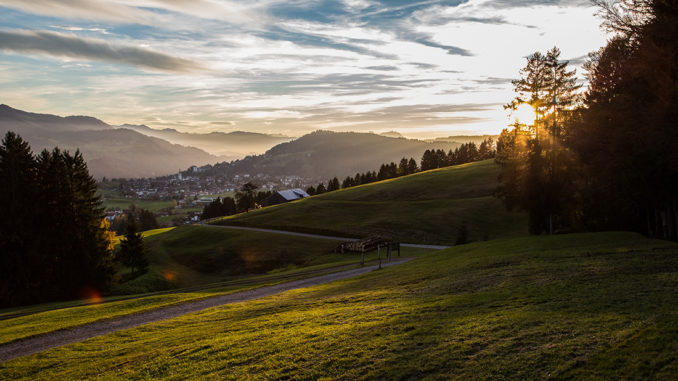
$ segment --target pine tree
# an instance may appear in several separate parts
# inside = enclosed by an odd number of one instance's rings
[[[334,191],[340,189],[340,185],[339,181],[337,177],[334,177],[333,179],[328,182],[327,191]]]
[[[408,169],[408,160],[404,157],[403,157],[400,162],[398,166],[398,176],[404,176],[410,174],[409,170]]]
[[[347,176],[342,183],[342,188],[348,188],[354,186],[354,180],[349,176]]]
[[[137,231],[136,223],[132,219],[127,227],[127,232],[124,238],[120,242],[120,248],[117,257],[121,264],[131,269],[131,276],[134,277],[146,271],[148,266],[147,260],[145,256],[146,250],[141,233]]]
[[[419,170],[416,160],[414,158],[410,158],[409,162],[408,163],[408,173],[412,174],[418,172]]]
[[[35,161],[28,143],[12,132],[7,132],[0,147],[0,208],[0,266],[0,305],[12,305],[21,303],[30,298],[33,291],[31,280],[35,278],[33,270],[36,265],[41,262],[40,251],[36,246],[35,225],[39,220],[35,204],[37,184]]]

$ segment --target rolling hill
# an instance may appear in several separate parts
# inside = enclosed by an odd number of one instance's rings
[[[229,163],[224,163],[214,166],[215,170],[231,175],[240,174],[258,174],[299,176],[309,178],[330,179],[335,176],[342,178],[361,172],[377,170],[382,163],[399,162],[402,157],[412,157],[419,162],[426,149],[442,149],[446,152],[459,146],[461,144],[446,142],[430,143],[419,140],[382,136],[371,133],[316,131],[289,142],[277,145],[261,155],[251,156]]]
[[[223,159],[196,148],[172,144],[164,140],[152,137],[127,129],[117,129],[95,118],[82,116],[63,117],[46,114],[36,114],[14,109],[5,105],[0,105],[0,134],[4,135],[8,131],[14,131],[30,143],[34,153],[46,148],[50,150],[56,146],[64,150],[74,151],[79,148],[87,162],[91,174],[96,177],[153,177],[175,173],[191,166],[215,163]]]
[[[491,159],[485,161],[438,169],[398,178],[341,190],[285,204],[269,207],[217,220],[214,224],[237,225],[329,234],[352,237],[362,237],[375,234],[409,243],[425,243],[454,244],[459,230],[463,224],[468,229],[471,240],[483,240],[527,234],[526,218],[523,214],[507,212],[501,202],[492,195],[497,183],[499,168]]]

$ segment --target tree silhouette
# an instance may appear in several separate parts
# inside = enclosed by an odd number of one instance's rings
[[[147,271],[148,263],[146,256],[146,249],[143,241],[143,237],[141,233],[137,231],[138,227],[134,221],[130,219],[125,236],[120,242],[120,248],[117,257],[121,264],[131,269],[131,276],[134,277],[139,275]]]

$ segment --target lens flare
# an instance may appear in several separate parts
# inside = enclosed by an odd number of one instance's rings
[[[84,299],[87,303],[88,304],[98,304],[102,302],[102,297],[99,291],[92,287],[86,286],[81,289],[80,293],[81,299]]]

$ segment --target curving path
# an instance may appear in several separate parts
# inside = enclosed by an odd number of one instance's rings
[[[289,282],[225,295],[218,296],[159,309],[71,328],[0,345],[0,363],[53,348],[73,343],[81,342],[91,338],[127,329],[184,315],[227,304],[242,302],[260,298],[299,288],[309,287],[364,274],[377,269],[379,265],[373,265]],[[387,267],[406,262],[412,258],[397,258],[388,263],[383,263],[381,267]]]

